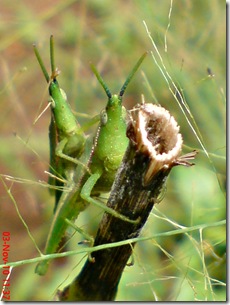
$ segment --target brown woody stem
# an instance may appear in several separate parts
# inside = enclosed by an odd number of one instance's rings
[[[94,246],[120,241],[139,236],[141,230],[146,222],[155,202],[160,194],[169,173],[173,166],[180,164],[189,166],[188,160],[195,157],[196,151],[184,157],[179,157],[182,144],[182,138],[179,132],[179,128],[174,118],[164,108],[150,104],[145,104],[140,106],[131,112],[131,119],[128,125],[127,132],[130,142],[113,185],[107,205],[120,213],[133,220],[140,219],[137,224],[128,223],[105,213],[101,221],[95,240]],[[123,271],[126,266],[135,245],[131,244],[115,248],[111,248],[91,253],[94,258],[94,262],[87,260],[82,270],[72,283],[59,293],[59,299],[62,301],[110,301],[115,299],[120,279]]]

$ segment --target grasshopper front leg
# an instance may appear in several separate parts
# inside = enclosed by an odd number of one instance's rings
[[[83,186],[81,190],[80,197],[85,201],[92,204],[97,206],[113,216],[122,220],[130,223],[134,223],[134,224],[139,222],[139,219],[133,220],[132,220],[127,217],[108,207],[104,204],[98,200],[95,199],[91,197],[92,190],[93,190],[97,182],[101,176],[101,173],[99,172],[92,174],[88,179]]]

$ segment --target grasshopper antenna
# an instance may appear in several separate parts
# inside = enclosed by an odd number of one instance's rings
[[[54,58],[54,39],[52,34],[50,37],[50,56],[51,70],[52,76],[55,76],[56,70]]]
[[[108,98],[111,99],[112,97],[112,95],[110,91],[104,81],[96,68],[92,63],[90,66],[92,70],[99,82],[102,86],[104,90],[105,91]]]
[[[35,55],[42,70],[43,74],[44,75],[47,82],[48,84],[50,80],[50,79],[49,75],[46,69],[43,61],[41,57],[35,44],[33,44]]]
[[[120,91],[119,95],[120,99],[123,95],[128,85],[136,72],[141,64],[145,58],[147,56],[148,52],[145,52],[140,58],[137,62],[136,64],[127,78]]]
[[[55,60],[54,53],[54,39],[52,34],[50,37],[50,55],[51,71],[51,80],[52,80],[56,81],[56,77],[60,74],[60,69],[59,71],[57,67],[56,69],[55,61],[54,58]]]
[[[35,44],[33,45],[35,54],[41,68],[47,82],[48,83],[53,80],[56,80],[56,78],[60,73],[60,71],[55,67],[54,54],[54,39],[52,34],[50,37],[50,53],[51,71],[51,78],[49,75],[46,69],[43,61],[41,57]]]

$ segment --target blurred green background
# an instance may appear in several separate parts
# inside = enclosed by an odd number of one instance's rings
[[[140,101],[143,93],[147,102],[159,103],[173,114],[178,122],[186,145],[201,150],[192,168],[177,167],[172,172],[167,183],[167,191],[162,202],[154,209],[141,235],[146,236],[175,229],[179,227],[213,223],[226,218],[225,191],[226,107],[226,3],[222,0],[163,0],[126,1],[96,0],[81,1],[73,0],[8,1],[0,0],[1,13],[0,24],[0,122],[0,174],[28,179],[31,183],[15,183],[4,180],[14,197],[20,211],[39,247],[43,251],[52,215],[53,201],[47,190],[36,182],[48,180],[44,171],[48,169],[49,156],[48,129],[50,114],[49,108],[38,121],[34,121],[47,104],[47,85],[34,55],[32,44],[36,43],[44,60],[49,68],[49,38],[52,33],[55,39],[56,64],[61,71],[59,78],[60,85],[65,91],[74,110],[91,115],[97,114],[104,106],[107,99],[103,90],[90,69],[90,61],[96,65],[112,92],[117,93],[134,64],[144,51],[150,52],[129,86],[124,97],[124,104],[129,110]],[[137,244],[134,251],[135,265],[124,270],[116,300],[125,301],[164,301],[225,300],[226,296],[226,234],[224,226],[211,227],[191,233],[159,238]],[[34,274],[35,263],[14,268],[10,280],[11,301],[33,301],[52,300],[56,289],[65,287],[78,273],[83,263],[80,255],[57,261],[46,276],[42,278]],[[12,201],[1,182],[0,187],[0,220],[1,232],[11,232],[9,260],[14,261],[37,257],[38,253],[25,228],[18,216]],[[175,100],[151,55],[154,50],[143,23],[144,19],[163,59],[166,69],[184,96],[202,136],[207,151],[211,154],[213,166],[204,154],[198,141]],[[95,234],[97,224],[102,212],[91,207],[84,213],[79,221],[88,232]],[[75,240],[71,240],[70,249],[81,249],[78,243],[82,238],[78,235]]]

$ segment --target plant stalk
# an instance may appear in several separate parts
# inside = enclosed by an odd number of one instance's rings
[[[157,136],[151,137],[150,135],[156,127],[156,112],[150,107],[153,113],[149,113],[147,104],[138,107],[133,115],[127,128],[127,135],[130,140],[129,145],[115,179],[107,205],[120,213],[133,220],[139,220],[136,224],[129,223],[108,214],[104,213],[95,239],[94,246],[125,240],[131,238],[138,237],[142,228],[146,222],[151,211],[159,196],[167,178],[173,166],[180,164],[188,166],[193,165],[187,162],[188,159],[193,159],[196,153],[183,157],[177,157],[182,147],[178,147],[178,151],[171,158],[166,158],[162,164],[162,154],[154,158],[150,148],[159,149],[159,145],[154,142]],[[58,293],[60,301],[110,301],[115,300],[120,279],[124,269],[127,265],[135,244],[125,245],[119,247],[106,249],[91,253],[93,261],[88,259],[80,273],[69,286],[65,287],[64,291]],[[161,139],[162,149],[169,154],[178,143],[182,145],[181,135],[179,133],[179,128],[176,123],[169,127],[171,131],[169,139],[165,129],[168,124],[168,117],[165,118],[159,114],[159,120],[157,120],[157,126],[163,126],[157,132]],[[141,121],[147,112],[147,114],[142,125]],[[144,135],[147,130],[147,143]],[[173,139],[172,132],[173,128],[175,134]],[[175,143],[171,144],[172,138]]]

